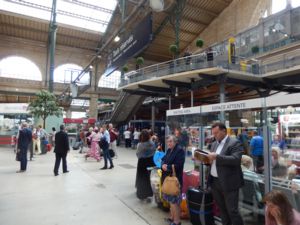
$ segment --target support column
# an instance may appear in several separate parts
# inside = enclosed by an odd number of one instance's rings
[[[271,167],[272,163],[271,162],[272,154],[270,150],[270,130],[268,126],[267,110],[266,103],[266,98],[263,98],[263,106],[262,110],[263,118],[263,131],[264,149],[264,166],[265,186],[265,193],[267,193],[271,191],[272,189],[272,172]]]
[[[220,78],[219,83],[220,87],[219,85],[220,89],[220,103],[225,103],[225,75],[221,75]],[[225,123],[225,114],[224,110],[221,109],[220,114],[220,122]]]
[[[72,116],[72,110],[71,112],[70,107],[66,112],[66,118],[71,118]]]
[[[98,120],[98,95],[92,94],[90,96],[89,114],[90,119],[91,118],[96,118],[94,119]]]
[[[54,72],[55,62],[55,56],[56,38],[57,25],[56,22],[56,0],[53,0],[52,7],[52,17],[50,23],[50,45],[49,44],[50,50],[50,60],[49,85],[49,92],[53,93]]]
[[[153,100],[151,107],[151,128],[154,133],[155,123],[155,103]]]
[[[193,90],[189,91],[191,92],[191,107],[195,106],[194,105],[194,97]]]
[[[169,110],[171,110],[171,95],[169,95]]]

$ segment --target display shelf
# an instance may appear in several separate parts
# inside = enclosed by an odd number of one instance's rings
[[[300,134],[300,131],[291,131],[293,132],[290,131],[287,133],[292,134]]]

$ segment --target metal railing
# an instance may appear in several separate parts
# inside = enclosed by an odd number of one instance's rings
[[[208,68],[216,68],[227,71],[230,70],[236,70],[247,73],[255,75],[259,74],[258,64],[254,63],[250,65],[245,66],[241,63],[243,59],[236,57],[236,64],[229,64],[228,59],[223,55],[216,55],[216,53],[212,53],[214,54],[213,60],[207,60],[207,54],[202,54],[184,57],[169,61],[157,64],[126,73],[124,78],[121,82],[119,87],[125,86],[129,84],[135,83],[140,81],[153,79],[179,73]]]
[[[237,57],[235,57],[235,64],[228,64],[228,40],[212,45],[213,58],[212,62],[207,60],[207,53],[203,53],[196,55],[189,56],[157,64],[126,73],[119,86],[121,87],[144,80],[147,80],[183,72],[191,71],[199,69],[211,68],[215,67],[221,70],[234,70],[254,75],[255,76],[282,69],[286,69],[295,66],[299,63],[299,59],[300,53],[291,57],[287,54],[279,60],[266,64],[261,65],[260,61],[249,63],[245,63],[244,59],[256,58],[261,53],[266,53],[278,48],[300,41],[300,16],[300,7],[292,9],[287,9],[279,13],[273,15],[262,20],[258,25],[251,28],[234,36],[235,42],[235,48]],[[258,52],[253,52],[252,47],[257,47]]]
[[[300,49],[292,52],[286,53],[276,57],[276,59],[270,59],[268,63],[262,63],[262,62],[253,60],[253,63],[246,63],[243,58],[236,57],[235,60],[236,63],[229,63],[227,58],[222,55],[215,56],[213,61],[207,61],[207,56],[203,55],[203,54],[180,58],[162,63],[157,64],[134,71],[125,74],[125,78],[121,81],[120,86],[121,87],[134,83],[141,81],[154,79],[178,73],[181,73],[196,70],[208,68],[216,68],[220,70],[220,71],[229,72],[229,70],[247,74],[255,76],[262,75],[280,70],[289,69],[296,66],[300,66]]]

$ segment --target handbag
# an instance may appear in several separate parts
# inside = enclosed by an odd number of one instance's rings
[[[171,176],[167,176],[164,181],[162,187],[162,193],[173,196],[176,196],[180,194],[180,184],[176,176],[176,173],[174,163],[172,166],[172,172]]]
[[[21,161],[21,153],[19,149],[16,151],[16,161]]]

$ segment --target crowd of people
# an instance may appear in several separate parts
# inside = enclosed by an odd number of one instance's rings
[[[219,207],[222,224],[242,225],[244,223],[239,211],[238,205],[239,199],[239,190],[244,184],[244,179],[255,180],[259,179],[264,170],[263,148],[264,140],[256,131],[253,131],[252,139],[246,144],[242,138],[227,134],[227,129],[225,125],[221,123],[217,123],[212,126],[212,135],[214,139],[210,144],[210,151],[208,154],[210,165],[209,169],[208,184],[216,203]],[[123,132],[125,143],[125,147],[131,147],[131,141],[133,138],[133,145],[136,150],[136,155],[138,159],[135,185],[137,198],[142,200],[151,201],[153,194],[150,179],[150,172],[148,168],[155,166],[153,159],[154,153],[160,149],[159,138],[150,130],[145,129],[141,131],[135,128],[133,135],[129,129]],[[26,171],[28,149],[36,154],[43,153],[38,147],[45,136],[51,137],[54,144],[54,150],[56,158],[55,162],[54,171],[55,176],[59,175],[59,165],[62,160],[62,169],[63,173],[68,173],[67,160],[67,155],[70,149],[68,136],[63,125],[60,126],[60,131],[56,132],[54,128],[52,137],[40,126],[35,129],[29,128],[27,124],[23,123],[18,135],[18,155],[20,163],[20,172]],[[76,139],[80,147],[80,153],[83,153],[83,146],[87,147],[85,158],[92,158],[99,161],[104,157],[104,166],[100,169],[114,169],[113,159],[109,153],[109,149],[113,150],[117,156],[117,147],[116,143],[120,133],[111,124],[98,127],[90,127],[87,131],[79,130]],[[182,179],[187,148],[190,140],[187,132],[183,131],[179,128],[175,128],[174,135],[167,136],[166,141],[166,151],[161,163],[162,177],[162,184],[166,177],[174,172],[182,189],[184,180]],[[266,205],[265,209],[266,221],[267,225],[277,225],[281,224],[292,225],[300,223],[300,215],[291,205],[284,194],[279,191],[275,190],[263,196],[260,192],[256,193],[258,201]],[[278,137],[274,137],[272,144],[272,175],[278,177],[292,179],[296,177],[295,166],[284,164],[283,153],[280,146],[285,146],[279,141]],[[162,198],[170,204],[170,215],[166,220],[172,225],[180,225],[180,205],[182,198],[181,192],[176,196],[162,193]],[[248,150],[244,149],[246,145],[250,148]],[[287,215],[283,212],[285,208]]]

